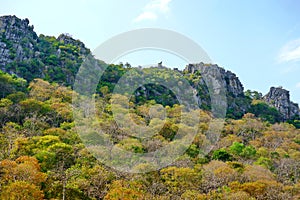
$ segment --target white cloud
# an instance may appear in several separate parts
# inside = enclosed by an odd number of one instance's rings
[[[282,48],[279,54],[278,58],[279,62],[299,61],[300,61],[300,39],[299,39],[288,42],[286,45],[285,44]]]
[[[146,20],[155,20],[157,19],[159,14],[167,15],[169,13],[170,9],[169,5],[172,0],[151,0],[144,8],[142,13],[136,17],[133,21],[134,22],[140,22]]]
[[[173,0],[153,0],[145,6],[145,9],[148,10],[155,10],[159,11],[163,13],[165,13],[169,12],[170,8],[169,7],[169,3]]]
[[[299,81],[296,85],[296,88],[300,89],[300,83]]]
[[[132,21],[135,22],[139,22],[145,20],[155,20],[157,19],[157,15],[155,13],[151,12],[144,12],[142,13]]]

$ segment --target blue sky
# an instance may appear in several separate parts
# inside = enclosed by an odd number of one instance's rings
[[[237,74],[246,89],[256,90],[265,94],[271,86],[282,86],[291,91],[291,99],[300,103],[300,1],[294,0],[272,0],[254,1],[212,0],[208,1],[196,0],[112,0],[108,1],[100,0],[67,0],[63,1],[53,0],[40,1],[36,0],[0,0],[0,15],[13,14],[21,18],[28,18],[38,34],[52,35],[57,36],[61,33],[69,33],[75,38],[81,40],[92,50],[108,39],[123,32],[139,28],[162,28],[172,30],[185,35],[199,44],[209,55],[213,62]],[[174,67],[183,67],[186,63],[181,59],[167,53],[148,50],[144,52],[137,52],[120,59],[124,63],[127,59],[132,65],[140,65],[156,63],[162,60],[166,65]]]

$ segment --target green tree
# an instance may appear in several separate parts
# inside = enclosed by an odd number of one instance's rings
[[[243,149],[243,150],[241,154],[242,157],[250,159],[248,158],[252,158],[255,157],[256,153],[256,150],[253,146],[249,145],[247,146]]]
[[[255,116],[271,123],[274,123],[282,121],[282,116],[280,112],[276,110],[276,108],[270,106],[266,103],[264,101],[258,100],[253,100],[251,104],[251,109],[250,107],[249,112],[255,114]]]
[[[1,94],[0,94],[2,98],[6,97],[6,96],[15,92],[20,91],[25,92],[26,90],[27,83],[25,79],[19,78],[18,77],[14,75],[10,75],[0,70],[0,84]]]
[[[215,151],[214,151],[212,155],[212,159],[214,160],[227,161],[228,161],[232,160],[232,155],[229,153],[224,149],[220,149]]]
[[[233,142],[233,144],[229,147],[230,151],[231,152],[236,155],[241,155],[244,149],[245,149],[245,145],[242,143],[237,142]]]

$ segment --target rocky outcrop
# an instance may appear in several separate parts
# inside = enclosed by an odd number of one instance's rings
[[[286,90],[281,87],[271,87],[270,90],[263,98],[268,104],[275,107],[283,116],[284,120],[292,119],[293,118],[297,116],[300,116],[300,112],[298,104],[294,103],[291,101],[290,100],[290,96],[289,91]]]
[[[16,75],[30,81],[36,78],[44,78],[51,82],[54,81],[61,84],[72,85],[76,74],[85,56],[90,55],[90,51],[81,41],[73,39],[69,34],[62,34],[57,38],[43,35],[37,36],[33,26],[29,25],[29,19],[20,19],[15,16],[0,16],[0,70]]]
[[[205,64],[201,62],[202,63],[196,64],[191,64],[187,65],[184,71],[193,74],[199,70],[200,74],[205,74],[205,76],[213,77],[223,85],[221,86],[226,88],[228,93],[233,96],[235,97],[244,96],[244,89],[242,84],[236,75],[230,71],[227,71],[223,68],[222,68],[215,64]]]
[[[34,57],[34,48],[36,45],[38,38],[37,34],[33,30],[33,26],[29,26],[29,20],[27,19],[22,20],[14,16],[2,16],[0,19],[0,69],[6,72],[5,65],[14,61],[20,61],[27,60]]]
[[[90,51],[81,41],[73,39],[71,35],[67,34],[61,34],[58,38],[42,35],[38,36],[34,31],[34,27],[30,25],[28,19],[20,19],[15,16],[2,16],[0,19],[0,69],[11,74],[15,74],[30,81],[36,78],[44,78],[49,81],[67,85],[69,86],[73,84],[75,76],[85,57],[90,54]],[[187,65],[183,71],[177,69],[173,69],[183,74],[181,76],[188,76],[187,78],[194,89],[195,98],[203,109],[209,110],[227,107],[227,116],[233,118],[238,118],[243,116],[247,112],[251,106],[251,98],[245,97],[243,85],[235,74],[215,64],[206,64],[200,63]],[[298,105],[290,101],[289,92],[279,87],[277,88],[272,87],[267,95],[264,96],[264,100],[270,105],[275,107],[283,116],[285,120],[291,119],[300,114]],[[146,99],[151,96],[158,96],[157,100],[163,102],[167,105],[172,105],[178,102],[167,88],[159,87],[151,84],[146,87],[141,87],[136,96],[145,96]],[[163,69],[162,61],[157,66]],[[217,105],[216,108],[211,108],[211,105]],[[218,95],[220,98],[213,98]],[[110,80],[118,80],[114,78]]]
[[[225,91],[224,96],[226,96],[226,101],[220,99],[220,100],[219,104],[224,106],[224,102],[227,104],[227,112],[229,115],[234,113],[234,115],[242,116],[248,109],[250,105],[249,101],[247,101],[244,95],[244,89],[242,84],[237,76],[233,73],[222,68],[215,64],[205,64],[201,62],[197,64],[190,64],[185,67],[184,73],[193,74],[199,74],[203,79],[198,82],[199,83],[193,86],[198,90],[198,100],[199,104],[204,104],[209,105],[210,103],[211,97],[207,98],[211,94],[216,91],[209,91],[205,85],[209,84],[210,81],[213,86],[209,88],[213,88],[215,90],[221,90],[218,92],[219,94],[223,88]]]
[[[66,45],[71,45],[77,47],[79,51],[78,53],[81,55],[86,55],[90,53],[90,50],[86,48],[84,43],[79,40],[75,40],[71,35],[67,34],[62,34],[58,36],[57,40],[61,43],[65,44]]]

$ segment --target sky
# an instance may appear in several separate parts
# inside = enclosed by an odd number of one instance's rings
[[[172,30],[186,36],[202,47],[210,57],[213,63],[233,72],[239,77],[245,89],[255,90],[266,94],[271,86],[281,86],[290,91],[291,99],[300,104],[300,1],[294,0],[247,0],[243,1],[233,0],[191,0],[187,1],[181,0],[87,0],[66,0],[62,1],[54,0],[0,0],[0,15],[15,15],[20,18],[28,18],[38,34],[57,36],[63,33],[69,33],[76,39],[80,39],[92,50],[112,37],[125,32],[141,28],[156,28]],[[134,66],[152,64],[162,61],[165,66],[182,68],[187,64],[185,60],[167,52],[149,49],[136,51],[119,59],[115,62],[128,62]]]

